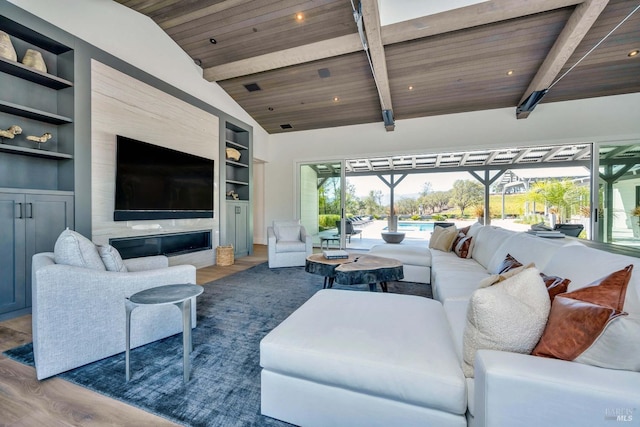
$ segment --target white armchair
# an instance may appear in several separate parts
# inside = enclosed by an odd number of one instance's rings
[[[273,221],[273,225],[268,227],[268,258],[269,268],[273,268],[299,266],[304,266],[306,257],[312,254],[312,236],[306,232],[305,227],[301,225],[299,220],[291,221]]]

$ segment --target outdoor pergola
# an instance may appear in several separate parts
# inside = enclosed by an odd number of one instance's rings
[[[591,143],[556,146],[542,146],[505,149],[466,151],[432,154],[406,155],[353,159],[345,160],[345,176],[377,176],[390,190],[390,215],[394,217],[394,193],[396,186],[410,174],[467,171],[484,186],[485,206],[489,205],[490,186],[503,177],[509,182],[511,175],[505,176],[507,170],[541,168],[560,165],[567,167],[581,166],[589,167],[591,163]],[[340,162],[314,165],[321,185],[329,177],[340,176]],[[489,210],[485,209],[485,223],[488,223]]]

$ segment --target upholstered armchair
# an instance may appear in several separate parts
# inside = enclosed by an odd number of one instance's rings
[[[116,250],[109,245],[97,246],[76,232],[67,229],[59,237],[53,252],[39,253],[33,256],[32,271],[32,324],[34,356],[37,378],[42,379],[125,351],[126,320],[125,315],[125,299],[135,293],[150,288],[168,284],[195,283],[196,269],[191,265],[169,266],[167,256],[154,256],[122,260]],[[182,313],[172,305],[142,306],[133,312],[131,324],[131,348],[182,332]],[[192,301],[192,324],[195,328],[195,297]]]
[[[291,221],[274,221],[272,226],[268,226],[268,262],[270,268],[300,266],[304,266],[306,257],[312,254],[312,236],[306,232],[305,227],[301,225],[299,220]]]

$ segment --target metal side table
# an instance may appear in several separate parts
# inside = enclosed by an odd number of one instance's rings
[[[126,316],[126,381],[130,381],[130,342],[131,314],[134,309],[141,305],[159,305],[174,304],[182,311],[183,329],[183,378],[185,383],[188,382],[190,375],[190,360],[189,356],[192,350],[192,344],[191,331],[192,327],[191,318],[191,299],[200,295],[203,291],[203,287],[198,285],[188,284],[177,284],[156,287],[147,289],[134,294],[125,300]]]

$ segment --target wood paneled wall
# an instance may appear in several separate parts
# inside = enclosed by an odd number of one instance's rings
[[[91,140],[92,238],[96,244],[106,244],[111,237],[135,236],[201,230],[212,230],[212,242],[214,249],[219,243],[219,191],[217,183],[219,164],[219,118],[92,59],[91,72],[91,100],[92,136]],[[215,217],[211,219],[153,220],[143,221],[113,221],[115,181],[116,134],[214,160],[216,182],[214,194]],[[214,264],[214,250],[208,250],[169,258],[172,265],[188,263],[200,267]]]

